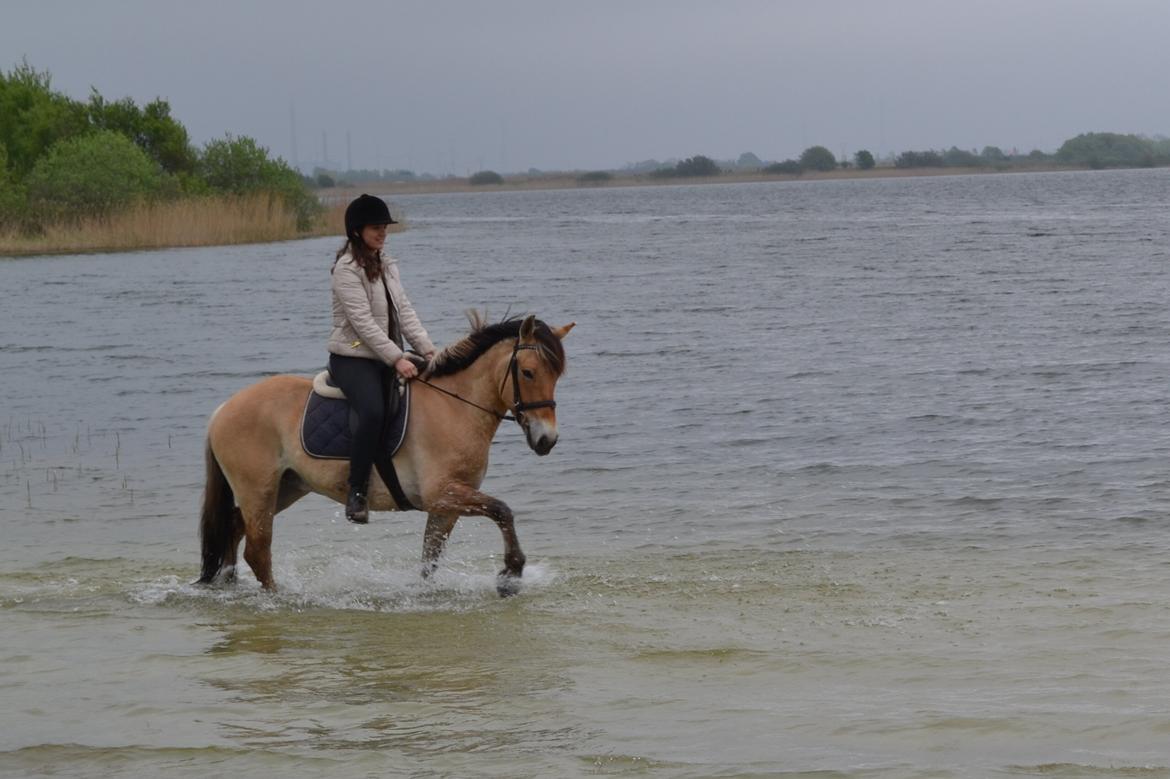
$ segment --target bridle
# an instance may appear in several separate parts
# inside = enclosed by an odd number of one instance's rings
[[[539,352],[538,346],[531,344],[521,344],[518,336],[510,358],[508,372],[511,376],[513,383],[513,391],[512,418],[524,428],[523,414],[524,412],[540,408],[556,408],[556,402],[552,399],[529,402],[524,402],[521,397],[519,383],[518,353],[522,350],[533,350]],[[507,374],[501,383],[500,392],[502,393]]]
[[[556,408],[555,400],[543,400],[528,402],[523,401],[519,388],[518,353],[522,350],[530,350],[539,351],[539,346],[531,344],[521,344],[518,336],[513,347],[508,366],[500,385],[501,395],[505,384],[510,375],[513,382],[513,402],[510,408],[512,414],[502,414],[492,409],[487,408],[425,380],[417,377],[413,380],[491,415],[502,421],[515,421],[524,428],[524,412],[542,408]]]

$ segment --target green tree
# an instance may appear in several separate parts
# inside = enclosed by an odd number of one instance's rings
[[[1009,162],[1009,156],[1005,154],[1001,148],[994,146],[985,146],[979,155],[982,160],[991,165],[1003,165]]]
[[[1057,160],[1063,164],[1084,165],[1095,168],[1114,167],[1147,167],[1168,162],[1167,156],[1159,154],[1158,148],[1154,142],[1136,135],[1126,135],[1114,133],[1086,133],[1065,141],[1056,153]]]
[[[781,162],[771,164],[763,168],[761,172],[768,174],[800,175],[803,171],[801,164],[795,160],[789,159]]]
[[[17,181],[23,180],[49,148],[60,140],[84,134],[89,128],[84,106],[51,89],[51,75],[47,72],[39,72],[24,62],[7,73],[0,73],[0,143],[5,146],[7,153],[7,167]]]
[[[703,155],[698,155],[686,159],[677,163],[675,169],[676,175],[682,177],[694,177],[718,175],[722,172],[717,163],[710,158]]]
[[[858,151],[854,156],[854,161],[858,168],[862,170],[869,170],[874,168],[876,164],[875,158],[871,152],[863,149]]]
[[[735,164],[736,169],[745,169],[758,170],[764,166],[763,162],[758,156],[751,152],[745,152],[740,155]]]
[[[176,175],[189,175],[195,172],[197,156],[190,143],[186,128],[171,116],[169,103],[159,98],[140,109],[130,97],[109,103],[95,89],[91,93],[87,111],[90,123],[95,128],[117,131],[131,139],[166,171]]]
[[[942,165],[950,167],[976,167],[984,164],[987,160],[971,152],[953,146],[942,154]]]
[[[590,171],[577,176],[575,181],[579,184],[601,184],[610,181],[613,177],[610,172],[603,170]]]
[[[504,183],[503,177],[495,171],[485,170],[476,173],[469,177],[469,183],[476,186],[483,185],[499,185]]]
[[[158,165],[127,137],[112,131],[100,131],[58,142],[37,162],[27,178],[29,204],[40,217],[50,220],[68,220],[86,216],[99,216],[128,205],[135,200],[154,196],[164,188],[164,177]]]
[[[802,167],[807,170],[830,171],[834,170],[837,166],[836,158],[830,150],[823,146],[813,146],[806,149],[801,155],[799,161]]]
[[[197,170],[201,179],[214,191],[238,194],[265,192],[278,196],[295,212],[299,229],[308,229],[312,220],[321,210],[321,204],[308,190],[299,174],[280,158],[270,159],[267,149],[248,136],[234,137],[228,133],[224,138],[211,141],[206,144],[198,161]]]
[[[0,229],[11,228],[17,226],[23,221],[26,211],[26,196],[24,188],[13,176],[8,170],[8,157],[6,147],[0,142]]]
[[[932,150],[926,151],[907,151],[899,154],[895,160],[895,167],[904,169],[909,168],[934,167],[942,167],[944,164],[943,156],[937,152]]]

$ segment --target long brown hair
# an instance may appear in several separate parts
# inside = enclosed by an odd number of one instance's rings
[[[366,245],[358,234],[347,238],[346,242],[336,253],[334,265],[343,256],[348,253],[353,257],[355,263],[361,267],[370,281],[375,281],[381,277],[382,265],[381,252],[375,251]]]

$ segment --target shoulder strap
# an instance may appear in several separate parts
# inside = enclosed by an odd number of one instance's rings
[[[395,305],[386,281],[386,271],[384,265],[380,275],[388,307],[389,332],[389,336],[402,350],[403,344],[396,317],[396,310]]]

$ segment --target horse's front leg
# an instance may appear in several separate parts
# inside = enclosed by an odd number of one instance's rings
[[[498,574],[497,590],[503,598],[519,592],[519,583],[526,560],[517,538],[511,509],[502,501],[464,484],[453,483],[446,486],[439,498],[427,507],[431,515],[453,514],[457,516],[486,516],[495,522],[503,537],[505,567]],[[428,533],[432,527],[428,518]]]

